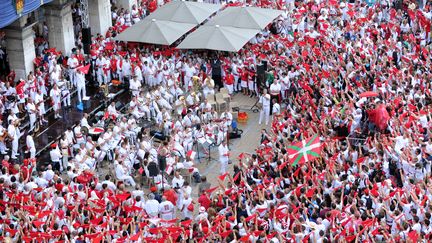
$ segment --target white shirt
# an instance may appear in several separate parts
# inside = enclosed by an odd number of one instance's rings
[[[270,105],[270,99],[268,93],[265,97],[263,94],[260,98],[259,103],[261,103],[263,107],[269,107]]]
[[[26,140],[26,145],[29,151],[30,150],[36,150],[34,141],[32,137],[33,136],[27,135]]]
[[[146,203],[144,208],[147,214],[153,217],[157,217],[157,216],[159,212],[159,203],[158,201],[153,199],[154,200],[148,200]]]

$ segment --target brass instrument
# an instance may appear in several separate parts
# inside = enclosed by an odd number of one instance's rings
[[[202,82],[200,78],[201,77],[195,76],[193,76],[192,79],[193,83],[193,87],[192,87],[194,92],[200,92],[202,87]]]

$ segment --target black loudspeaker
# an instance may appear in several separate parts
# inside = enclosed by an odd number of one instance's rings
[[[267,67],[263,64],[259,64],[261,65],[257,65],[257,76],[259,76],[261,74],[265,74],[266,68]]]
[[[266,70],[264,66],[264,64],[260,64],[262,65],[257,65],[257,69],[256,84],[259,91],[260,92],[262,92],[263,89],[267,88],[266,85]]]
[[[84,55],[85,54],[90,54],[90,48],[91,50],[90,45],[91,44],[83,44]]]
[[[262,64],[265,72],[266,70],[267,72],[268,65],[268,61],[266,61],[262,60]]]
[[[84,45],[88,44],[90,45],[92,41],[91,40],[91,29],[89,28],[83,28],[82,31],[82,42]]]

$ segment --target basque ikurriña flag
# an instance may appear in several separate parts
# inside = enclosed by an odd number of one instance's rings
[[[310,138],[294,144],[290,146],[287,147],[287,151],[289,155],[290,160],[292,161],[291,165],[294,166],[298,164],[302,164],[306,162],[310,161],[316,158],[320,157],[321,151],[321,146],[320,139],[318,135],[314,135],[314,136]]]

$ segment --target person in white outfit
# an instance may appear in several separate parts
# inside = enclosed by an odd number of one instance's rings
[[[33,130],[35,127],[38,112],[36,106],[31,97],[29,97],[27,103],[26,108],[29,115],[30,125],[30,131],[34,131]]]
[[[136,184],[134,180],[131,176],[127,174],[125,169],[122,164],[122,161],[116,161],[115,164],[116,165],[115,170],[116,177],[120,180],[131,185],[131,186],[135,187]]]
[[[166,197],[162,197],[162,201],[159,205],[159,208],[160,218],[164,220],[171,220],[175,218],[175,207],[172,202],[166,199]]]
[[[58,87],[57,84],[54,84],[53,88],[50,91],[50,96],[52,100],[53,109],[55,113],[54,118],[62,118],[59,113],[60,113],[61,105],[61,91]]]
[[[86,93],[86,82],[84,73],[79,69],[77,69],[76,78],[77,81],[76,82],[77,86],[78,100],[80,104],[82,101],[82,99],[87,98]]]
[[[76,54],[72,54],[70,58],[68,59],[67,64],[69,68],[69,75],[71,83],[75,86],[76,86],[76,68],[78,67],[79,63],[78,59],[76,58]],[[52,76],[58,76],[58,74],[54,75]],[[53,81],[55,81],[54,79]]]
[[[262,123],[262,121],[265,115],[265,124],[268,125],[270,114],[270,96],[271,95],[267,94],[267,90],[264,89],[263,93],[264,94],[260,96],[259,101],[259,102],[262,106],[260,113],[259,122],[260,126]]]
[[[31,159],[35,158],[36,154],[36,149],[35,144],[33,138],[33,133],[31,132],[29,132],[26,137],[26,141],[27,151],[30,152],[30,157]]]
[[[139,81],[137,76],[133,76],[133,77],[130,81],[129,88],[132,93],[133,96],[138,96],[140,92],[141,88],[141,82]]]
[[[18,151],[19,139],[21,135],[19,128],[19,120],[18,119],[11,121],[11,122],[8,127],[8,133],[12,141],[12,150],[11,159],[17,159],[17,157],[15,156],[19,155]]]
[[[159,213],[159,206],[160,206],[158,201],[154,199],[156,198],[155,197],[153,193],[151,193],[148,195],[148,199],[145,204],[144,208],[147,214],[152,218],[157,218]]]
[[[224,174],[226,172],[226,168],[228,164],[229,158],[229,151],[226,140],[223,140],[221,144],[219,145],[218,149],[219,155],[219,159],[221,166],[220,170],[220,174]]]
[[[41,89],[39,89],[35,96],[34,102],[37,107],[39,114],[40,122],[48,122],[48,121],[44,119],[45,112],[44,96]]]

